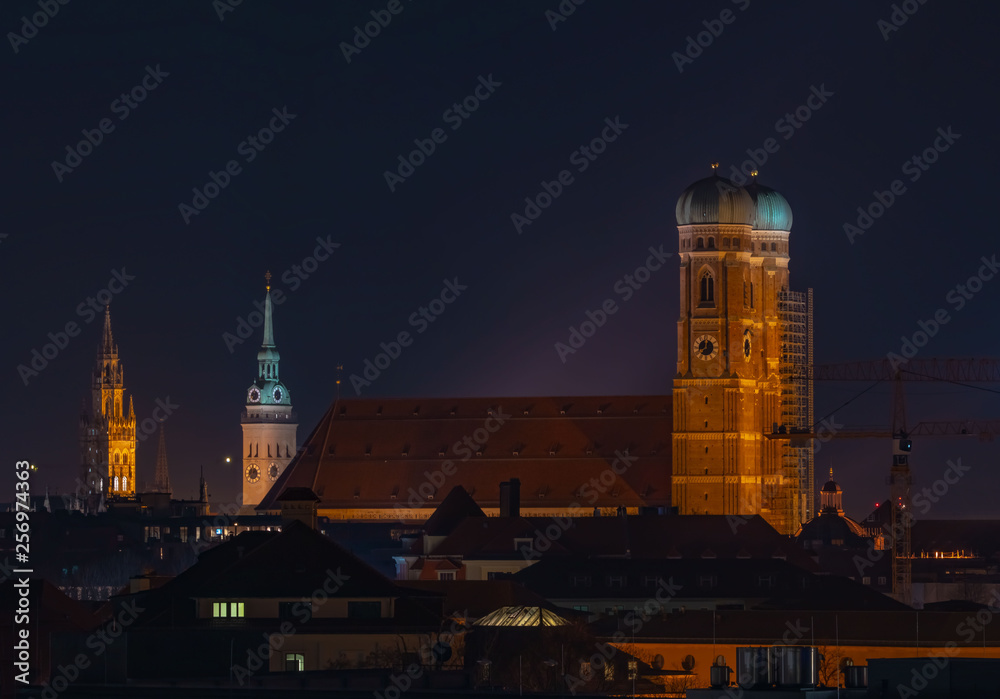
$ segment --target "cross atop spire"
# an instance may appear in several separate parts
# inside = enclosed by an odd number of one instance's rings
[[[267,285],[266,287],[269,292],[270,286],[270,280],[272,276],[269,270],[264,275]]]

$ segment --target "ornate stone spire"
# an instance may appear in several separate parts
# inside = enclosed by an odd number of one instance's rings
[[[154,491],[162,493],[172,493],[170,482],[165,446],[164,424],[161,422],[159,426],[159,440],[154,483]]]
[[[106,308],[102,341],[100,353],[106,355],[117,353],[114,345],[111,327],[110,314],[110,308],[109,304]]]

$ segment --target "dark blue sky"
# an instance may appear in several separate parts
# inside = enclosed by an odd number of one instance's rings
[[[114,329],[139,420],[150,416],[159,398],[177,404],[166,429],[176,495],[193,497],[202,463],[216,499],[229,500],[238,491],[239,471],[216,462],[223,455],[237,456],[244,391],[255,376],[259,332],[230,352],[224,339],[262,298],[265,269],[288,298],[275,310],[276,341],[304,440],[334,396],[335,365],[345,365],[345,380],[403,330],[414,340],[362,394],[373,396],[624,394],[669,392],[676,356],[677,278],[675,257],[624,302],[614,284],[646,261],[650,245],[676,250],[674,205],[681,190],[719,160],[725,174],[773,137],[778,147],[760,168],[762,182],[783,192],[794,210],[791,250],[792,287],[816,289],[816,361],[880,358],[942,307],[951,319],[921,352],[923,356],[1000,355],[996,315],[1000,284],[990,280],[960,311],[946,299],[1000,248],[992,225],[997,163],[995,4],[926,2],[894,32],[879,27],[894,11],[889,2],[586,2],[551,29],[560,2],[488,3],[401,0],[398,14],[386,14],[387,2],[244,2],[219,18],[216,2],[70,2],[15,51],[9,33],[0,51],[5,182],[0,267],[9,305],[2,353],[4,409],[0,464],[30,457],[43,468],[37,484],[66,490],[77,473],[76,421],[101,331],[75,310],[123,268],[135,279],[111,301]],[[932,483],[956,457],[975,466],[929,516],[986,516],[992,512],[997,449],[972,442],[922,442],[913,457],[916,483]],[[884,495],[888,445],[829,444],[817,459],[824,472],[833,461],[855,516]],[[922,386],[911,405],[911,419],[1000,416],[998,395]],[[564,363],[553,348],[608,297],[623,301],[604,327]],[[16,369],[71,320],[83,329],[27,386]],[[843,227],[898,178],[906,189],[863,235],[850,242]],[[564,169],[574,178],[520,235],[510,219]],[[421,334],[408,319],[454,279],[468,288]],[[888,390],[876,390],[842,415],[851,424],[887,421]],[[178,208],[235,160],[227,187],[187,222]],[[391,191],[384,174],[436,131],[434,151]],[[55,173],[52,164],[107,119],[101,141],[71,172]],[[342,46],[374,12],[392,20],[347,62]],[[38,3],[15,0],[0,8],[0,30],[21,33]],[[306,278],[290,284],[292,267],[314,253],[317,237],[341,245]],[[582,171],[578,152],[616,118],[627,126]],[[680,71],[676,56],[706,25],[722,32]],[[817,418],[864,387],[820,385]],[[156,437],[139,447],[139,480],[151,479]],[[926,170],[904,163],[936,143],[948,146]],[[828,95],[796,128],[787,117],[817,92]],[[269,124],[283,128],[261,150],[244,141]],[[143,82],[154,88],[132,107],[118,99]],[[464,116],[454,108],[478,87],[485,99]],[[961,135],[950,144],[938,138],[938,128]]]

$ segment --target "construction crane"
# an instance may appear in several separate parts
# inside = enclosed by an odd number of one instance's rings
[[[827,364],[802,367],[796,377],[800,380],[874,382],[893,382],[893,396],[891,424],[889,429],[849,429],[825,430],[822,439],[891,438],[893,455],[888,481],[890,492],[893,597],[908,605],[911,600],[911,494],[912,478],[908,461],[913,436],[949,437],[978,435],[982,441],[991,441],[1000,431],[1000,420],[976,420],[920,422],[911,429],[907,429],[903,381],[935,381],[967,386],[973,383],[1000,382],[1000,358],[916,358],[900,361],[887,359]],[[806,446],[817,437],[815,423],[810,430],[789,432],[781,428],[769,438],[788,440],[791,446]]]

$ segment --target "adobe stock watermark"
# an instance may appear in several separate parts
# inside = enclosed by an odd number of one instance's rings
[[[451,640],[462,636],[472,626],[467,609],[463,614],[461,623],[456,619],[452,620],[448,630],[440,634],[437,641],[433,646],[422,644],[418,652],[421,659],[420,663],[413,662],[404,668],[402,672],[390,674],[389,683],[382,691],[374,691],[373,696],[377,699],[397,699],[411,688],[415,680],[419,679],[424,674],[426,667],[439,660],[442,656],[442,648],[450,647]]]
[[[415,338],[407,331],[401,331],[396,335],[395,340],[379,343],[381,351],[372,358],[366,358],[363,363],[365,368],[361,375],[352,373],[349,379],[356,395],[360,396],[362,388],[370,386],[401,354],[403,349],[412,345]],[[416,334],[422,334],[443,314],[449,305],[455,302],[469,286],[460,283],[456,276],[451,280],[444,280],[444,285],[438,295],[425,306],[421,306],[408,317],[408,324],[416,329]]]
[[[39,29],[47,26],[48,22],[58,14],[60,7],[68,4],[71,0],[38,0],[39,12],[35,12],[30,18],[26,16],[21,16],[22,24],[19,32],[8,32],[7,37],[15,54],[19,53],[19,47],[26,44],[38,35]]]
[[[908,191],[902,179],[894,179],[885,191],[873,190],[874,201],[864,207],[859,206],[857,210],[858,216],[854,225],[847,221],[843,225],[843,231],[852,245],[856,237],[865,234],[873,225],[895,202],[897,198]],[[902,174],[908,176],[910,184],[916,182],[939,158],[941,153],[947,152],[962,135],[953,132],[951,125],[945,129],[940,126],[937,130],[937,136],[929,146],[903,163],[901,167]]]
[[[65,176],[71,173],[83,163],[83,159],[91,155],[98,146],[103,143],[105,136],[112,133],[117,126],[110,117],[105,117],[98,122],[97,128],[80,130],[84,138],[74,145],[66,145],[66,157],[61,161],[52,161],[51,166],[58,182],[62,183]],[[138,83],[127,92],[123,92],[109,104],[109,111],[118,117],[119,122],[126,120],[139,105],[146,100],[150,93],[159,87],[170,74],[160,68],[158,62],[155,68],[147,65],[145,74]]]
[[[525,197],[526,205],[522,214],[512,213],[510,218],[519,236],[525,226],[529,226],[540,216],[542,211],[550,206],[575,180],[572,173],[568,168],[559,172],[553,181],[541,181],[541,190],[533,197]],[[581,146],[570,154],[569,159],[571,165],[575,165],[577,173],[583,173],[606,149],[608,144],[615,141],[629,125],[620,121],[620,116],[616,115],[613,119],[608,117],[603,121],[606,125],[598,136],[594,137],[588,145]]]
[[[569,505],[570,517],[552,516],[552,523],[543,530],[537,527],[530,545],[522,543],[518,550],[527,561],[540,558],[573,524],[572,517],[589,515],[578,500]],[[594,507],[601,495],[606,494],[638,458],[627,453],[616,450],[614,460],[597,476],[582,484],[575,494],[587,501],[588,507]]]
[[[200,188],[192,187],[193,196],[190,204],[183,202],[178,205],[179,212],[186,225],[190,224],[191,218],[197,216],[208,207],[211,201],[220,195],[222,191],[229,186],[232,179],[244,172],[239,160],[231,159],[217,172],[208,170],[208,181]],[[249,136],[238,144],[236,148],[237,154],[243,156],[245,163],[249,164],[274,141],[275,134],[282,132],[298,115],[289,112],[287,106],[280,108],[272,108],[272,116],[267,125],[258,130],[257,134]]]
[[[559,23],[566,21],[576,10],[577,7],[583,4],[587,0],[561,0],[556,10],[546,10],[544,16],[548,23],[552,31],[556,30]]]
[[[40,697],[44,699],[55,699],[80,677],[81,671],[90,667],[93,657],[101,657],[113,643],[122,636],[126,629],[134,623],[145,609],[133,599],[122,604],[121,608],[104,627],[90,634],[84,642],[87,652],[77,653],[73,662],[65,666],[61,665],[54,669],[49,683],[43,682]]]
[[[963,465],[960,457],[953,463],[950,459],[947,463],[948,467],[940,478],[935,481],[928,487],[922,488],[920,492],[914,495],[912,499],[913,506],[923,514],[927,514],[931,509],[932,505],[938,503],[949,491],[952,485],[957,484],[972,467]]]
[[[224,21],[226,13],[235,11],[235,8],[242,4],[242,0],[213,0],[212,6],[215,11],[220,22]]]
[[[276,652],[283,647],[287,638],[298,632],[298,626],[290,621],[286,620],[281,623],[277,633],[262,632],[264,641],[256,647],[247,650],[246,662],[231,667],[232,676],[236,678],[241,686],[258,671],[268,664],[271,652]],[[325,580],[308,598],[304,598],[293,604],[290,611],[300,625],[306,624],[317,610],[328,602],[331,597],[336,594],[351,577],[338,567],[336,571],[327,568]]]
[[[437,146],[444,143],[449,138],[443,128],[438,127],[432,130],[428,139],[414,138],[414,144],[418,147],[405,156],[401,154],[397,157],[398,165],[394,171],[385,170],[383,176],[391,193],[395,192],[398,185],[404,182],[437,150]],[[479,107],[482,103],[489,99],[502,83],[495,81],[491,72],[486,78],[478,75],[478,82],[470,94],[444,111],[441,119],[451,127],[451,131],[457,131],[462,125]]]
[[[561,362],[565,364],[569,355],[574,354],[585,345],[588,339],[594,336],[599,329],[605,325],[610,316],[618,312],[619,308],[614,297],[609,297],[600,304],[597,310],[588,310],[584,313],[587,319],[581,322],[579,326],[570,326],[567,342],[556,342],[554,348]],[[665,252],[662,244],[657,248],[652,246],[648,248],[649,254],[644,264],[639,266],[631,274],[627,274],[613,284],[613,292],[619,296],[622,303],[629,301],[638,290],[651,279],[653,273],[660,270],[668,259],[672,257],[672,253]]]
[[[496,415],[488,416],[482,426],[452,445],[451,450],[455,457],[460,457],[460,464],[470,460],[474,454],[481,454],[485,446],[492,436],[502,428],[511,415],[503,413],[502,406],[497,406]],[[406,505],[396,503],[393,508],[398,510],[406,507],[412,509],[421,507],[438,493],[452,476],[457,473],[457,465],[453,459],[444,460],[438,469],[424,471],[424,481],[415,489],[410,486]]]
[[[152,412],[151,417],[147,417],[137,424],[137,439],[142,442],[157,431],[162,423],[173,414],[173,412],[181,406],[172,403],[169,396],[164,399],[157,398],[155,402],[156,404]]]
[[[708,20],[703,20],[702,25],[706,28],[694,37],[687,35],[684,52],[674,51],[671,56],[674,61],[679,73],[683,73],[685,67],[691,64],[722,35],[726,26],[735,22],[737,16],[731,9],[727,8],[721,11],[718,19]],[[731,0],[732,3],[739,6],[740,11],[745,11],[750,5],[750,0]]]
[[[366,23],[362,27],[355,24],[353,37],[351,42],[342,41],[339,46],[347,63],[350,64],[353,56],[360,54],[362,50],[370,45],[372,39],[376,38],[384,28],[388,27],[394,16],[399,14],[405,9],[400,0],[390,0],[384,10],[371,10],[370,14],[373,20]]]
[[[595,674],[602,677],[606,665],[618,652],[618,648],[613,643],[622,644],[627,642],[642,630],[645,624],[665,611],[669,602],[683,590],[683,585],[674,582],[672,576],[666,580],[659,578],[655,592],[640,605],[636,605],[634,609],[626,614],[623,619],[626,629],[619,628],[612,634],[610,643],[595,642],[596,652],[590,656],[586,665],[581,664],[581,672],[578,676],[568,672],[562,677],[566,687],[574,697]]]
[[[885,355],[894,371],[911,359],[937,335],[940,331],[952,318],[947,309],[943,307],[937,309],[928,320],[917,321],[918,329],[909,336],[901,336],[901,345],[898,353],[890,352]],[[995,278],[1000,268],[996,253],[989,258],[984,256],[980,258],[982,265],[968,279],[949,290],[944,298],[956,312],[961,311],[984,287],[986,282]]]
[[[31,357],[27,364],[19,364],[16,371],[25,386],[51,363],[70,344],[70,340],[80,335],[82,328],[76,321],[68,321],[62,328],[47,334],[48,341],[39,348],[33,348],[30,353]],[[76,315],[83,318],[83,324],[90,324],[108,306],[115,295],[121,293],[136,277],[125,272],[127,268],[123,267],[119,270],[112,270],[108,285],[78,304],[76,308]]]
[[[919,10],[921,5],[925,4],[928,0],[904,0],[901,4],[891,4],[892,13],[889,16],[888,20],[882,19],[877,20],[876,25],[883,37],[884,41],[888,41],[892,35],[896,32]]]
[[[300,263],[292,264],[280,274],[279,279],[288,286],[290,292],[294,292],[319,269],[320,263],[326,262],[341,245],[333,242],[330,234],[325,237],[316,236],[316,245],[311,254],[305,256]],[[254,300],[255,310],[250,312],[246,318],[237,316],[235,332],[224,332],[221,337],[231,355],[235,348],[251,337],[255,329],[263,325],[265,306],[264,300]],[[287,300],[286,292],[278,287],[270,289],[272,305],[279,306]]]
[[[864,555],[855,554],[852,561],[860,578],[866,577],[865,571],[883,558],[891,553],[892,543],[905,535],[907,530],[913,527],[916,520],[913,510],[917,507],[925,516],[948,492],[972,467],[962,465],[960,457],[954,464],[951,460],[947,461],[947,468],[940,479],[936,480],[929,488],[924,488],[912,498],[912,508],[901,509],[893,524],[884,524],[882,529],[886,542],[886,548],[876,549],[873,540]],[[890,507],[895,505],[890,502]]]
[[[802,104],[792,111],[777,119],[773,129],[783,137],[784,142],[790,140],[816,112],[822,108],[835,93],[825,88],[825,83],[821,83],[819,87],[811,84],[809,93]],[[738,170],[734,164],[731,168],[729,178],[735,185],[742,186],[748,182],[748,178],[768,161],[770,155],[777,153],[781,145],[775,137],[769,137],[764,140],[760,148],[749,148],[745,151],[750,158],[742,162]],[[728,186],[720,180],[718,187],[722,188]]]

